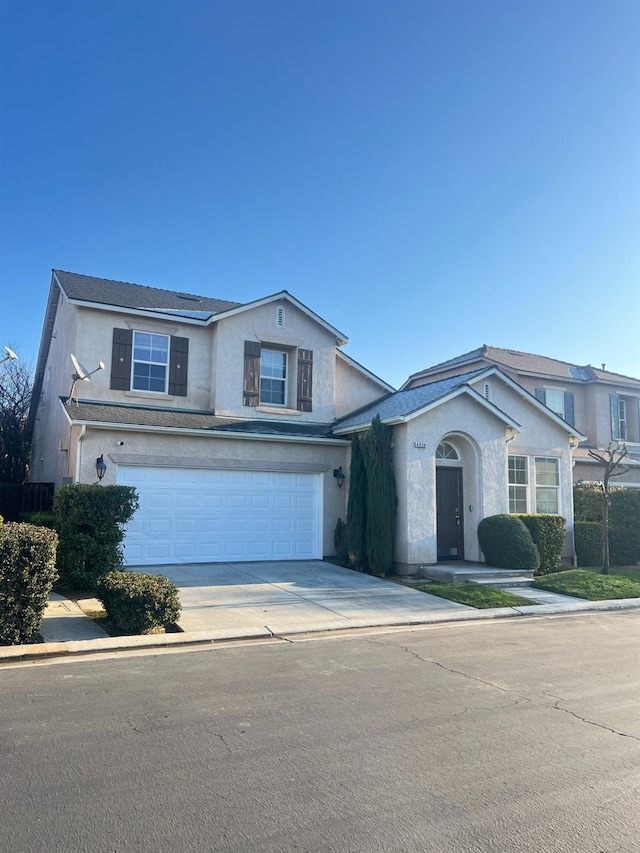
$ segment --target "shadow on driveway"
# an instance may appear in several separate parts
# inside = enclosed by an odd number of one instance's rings
[[[472,608],[420,592],[398,584],[318,560],[313,561],[195,564],[131,568],[165,575],[179,587],[182,612],[179,624],[184,631],[205,631],[234,628],[267,628],[277,634],[289,631],[315,631],[356,625],[364,620],[372,623],[389,624],[418,621],[440,611],[468,611]]]

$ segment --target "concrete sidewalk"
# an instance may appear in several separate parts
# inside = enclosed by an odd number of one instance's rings
[[[182,633],[111,638],[82,611],[94,611],[102,607],[95,599],[87,598],[76,604],[53,592],[40,631],[44,643],[0,648],[0,663],[51,656],[193,644],[206,644],[229,640],[270,638],[367,628],[429,625],[434,623],[640,608],[640,599],[592,602],[535,589],[517,587],[510,591],[532,600],[531,605],[480,610],[424,593],[402,584],[361,574],[321,561],[312,562],[219,564],[155,567],[154,571],[170,578],[179,588],[182,611],[179,623]]]

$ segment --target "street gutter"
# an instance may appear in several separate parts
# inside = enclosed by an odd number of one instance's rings
[[[503,619],[517,617],[530,617],[591,612],[619,611],[640,609],[640,598],[603,601],[580,601],[569,604],[528,605],[513,607],[463,611],[439,611],[428,617],[400,620],[396,617],[356,620],[350,620],[347,625],[343,619],[334,623],[326,623],[317,628],[294,626],[286,626],[276,629],[266,626],[181,633],[142,635],[20,645],[0,647],[0,664],[98,653],[150,649],[163,649],[184,646],[205,646],[231,641],[243,641],[273,639],[289,640],[297,635],[306,636],[346,633],[353,630],[372,628],[412,628],[436,624]]]

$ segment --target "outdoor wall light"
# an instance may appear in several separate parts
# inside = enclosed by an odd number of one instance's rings
[[[333,470],[333,475],[337,480],[338,487],[341,487],[343,484],[345,479],[345,475],[343,471],[342,466],[341,466]]]
[[[103,453],[101,456],[96,459],[96,472],[99,480],[101,481],[103,478],[107,469],[107,466],[103,458]]]

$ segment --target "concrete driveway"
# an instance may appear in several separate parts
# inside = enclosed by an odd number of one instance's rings
[[[160,566],[145,570],[165,575],[179,587],[182,612],[178,625],[187,632],[237,628],[266,628],[275,634],[291,632],[329,630],[375,624],[388,625],[419,622],[439,611],[468,611],[472,608],[420,592],[399,584],[369,576],[322,561],[275,562],[195,564]]]

